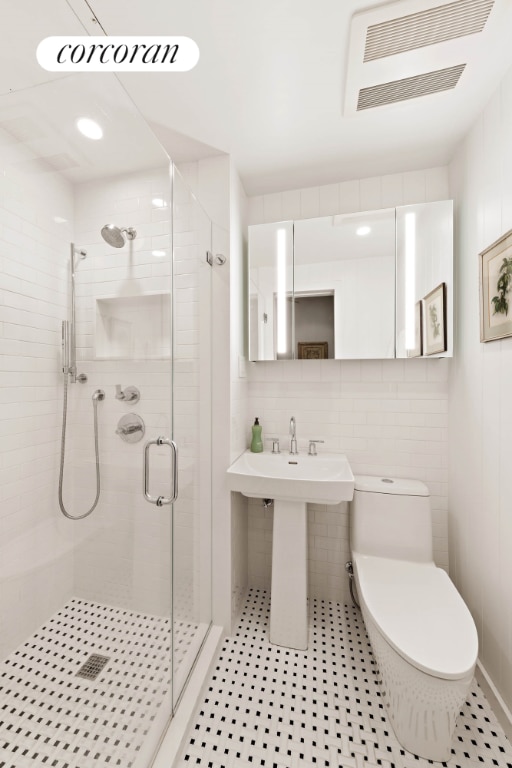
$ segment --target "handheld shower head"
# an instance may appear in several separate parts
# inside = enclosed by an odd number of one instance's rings
[[[102,227],[101,234],[104,240],[113,247],[122,248],[128,239],[130,241],[135,239],[137,235],[136,231],[130,227],[121,228],[113,224],[109,224]]]

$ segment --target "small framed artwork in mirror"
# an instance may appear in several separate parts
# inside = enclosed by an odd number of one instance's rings
[[[328,359],[328,342],[298,342],[298,359]]]
[[[423,298],[424,338],[424,355],[431,355],[444,352],[447,348],[446,317],[446,284],[443,282]]]
[[[422,329],[422,302],[421,300],[415,303],[414,320],[414,343],[415,345],[413,349],[407,349],[407,357],[413,358],[422,356],[423,351],[422,336],[423,338]]]
[[[510,297],[510,292],[512,288],[512,229],[492,244],[480,254],[480,311],[481,329],[480,338],[481,342],[485,342],[506,337],[512,335],[512,301]]]

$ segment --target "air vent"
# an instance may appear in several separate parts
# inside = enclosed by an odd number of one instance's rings
[[[466,65],[462,64],[457,66],[451,67],[365,88],[360,89],[357,105],[358,111],[407,100],[451,89],[456,86]]]
[[[443,42],[464,36],[481,32],[494,5],[494,0],[458,0],[458,1],[369,26],[367,30],[364,58],[364,62],[370,61]]]

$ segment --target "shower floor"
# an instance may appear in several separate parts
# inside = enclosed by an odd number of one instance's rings
[[[170,698],[170,619],[152,616],[73,598],[22,645],[0,664],[0,768],[101,768],[133,765],[160,706]],[[175,628],[175,668],[185,658],[196,634],[196,626],[180,622]],[[95,680],[76,677],[77,673],[93,653],[110,658]]]
[[[426,768],[441,764],[453,768],[512,768],[512,748],[480,688],[474,680],[456,728],[451,761],[442,764],[415,757],[402,749],[389,725],[379,692],[374,661],[362,618],[353,607],[314,599],[309,601],[309,649],[304,652],[278,647],[268,642],[269,596],[265,591],[252,589],[249,593],[235,636],[226,639],[216,661],[207,691],[191,728],[178,768],[254,768],[260,766],[272,768]]]

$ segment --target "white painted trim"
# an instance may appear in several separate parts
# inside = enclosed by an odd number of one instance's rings
[[[213,625],[210,629],[198,659],[195,665],[176,711],[163,737],[162,742],[151,764],[151,768],[170,768],[176,764],[179,757],[197,708],[201,701],[203,692],[208,681],[210,671],[216,659],[218,650],[224,637],[223,627]]]
[[[478,659],[475,675],[478,682],[490,704],[492,709],[509,740],[512,740],[512,714],[504,701],[480,659]]]

